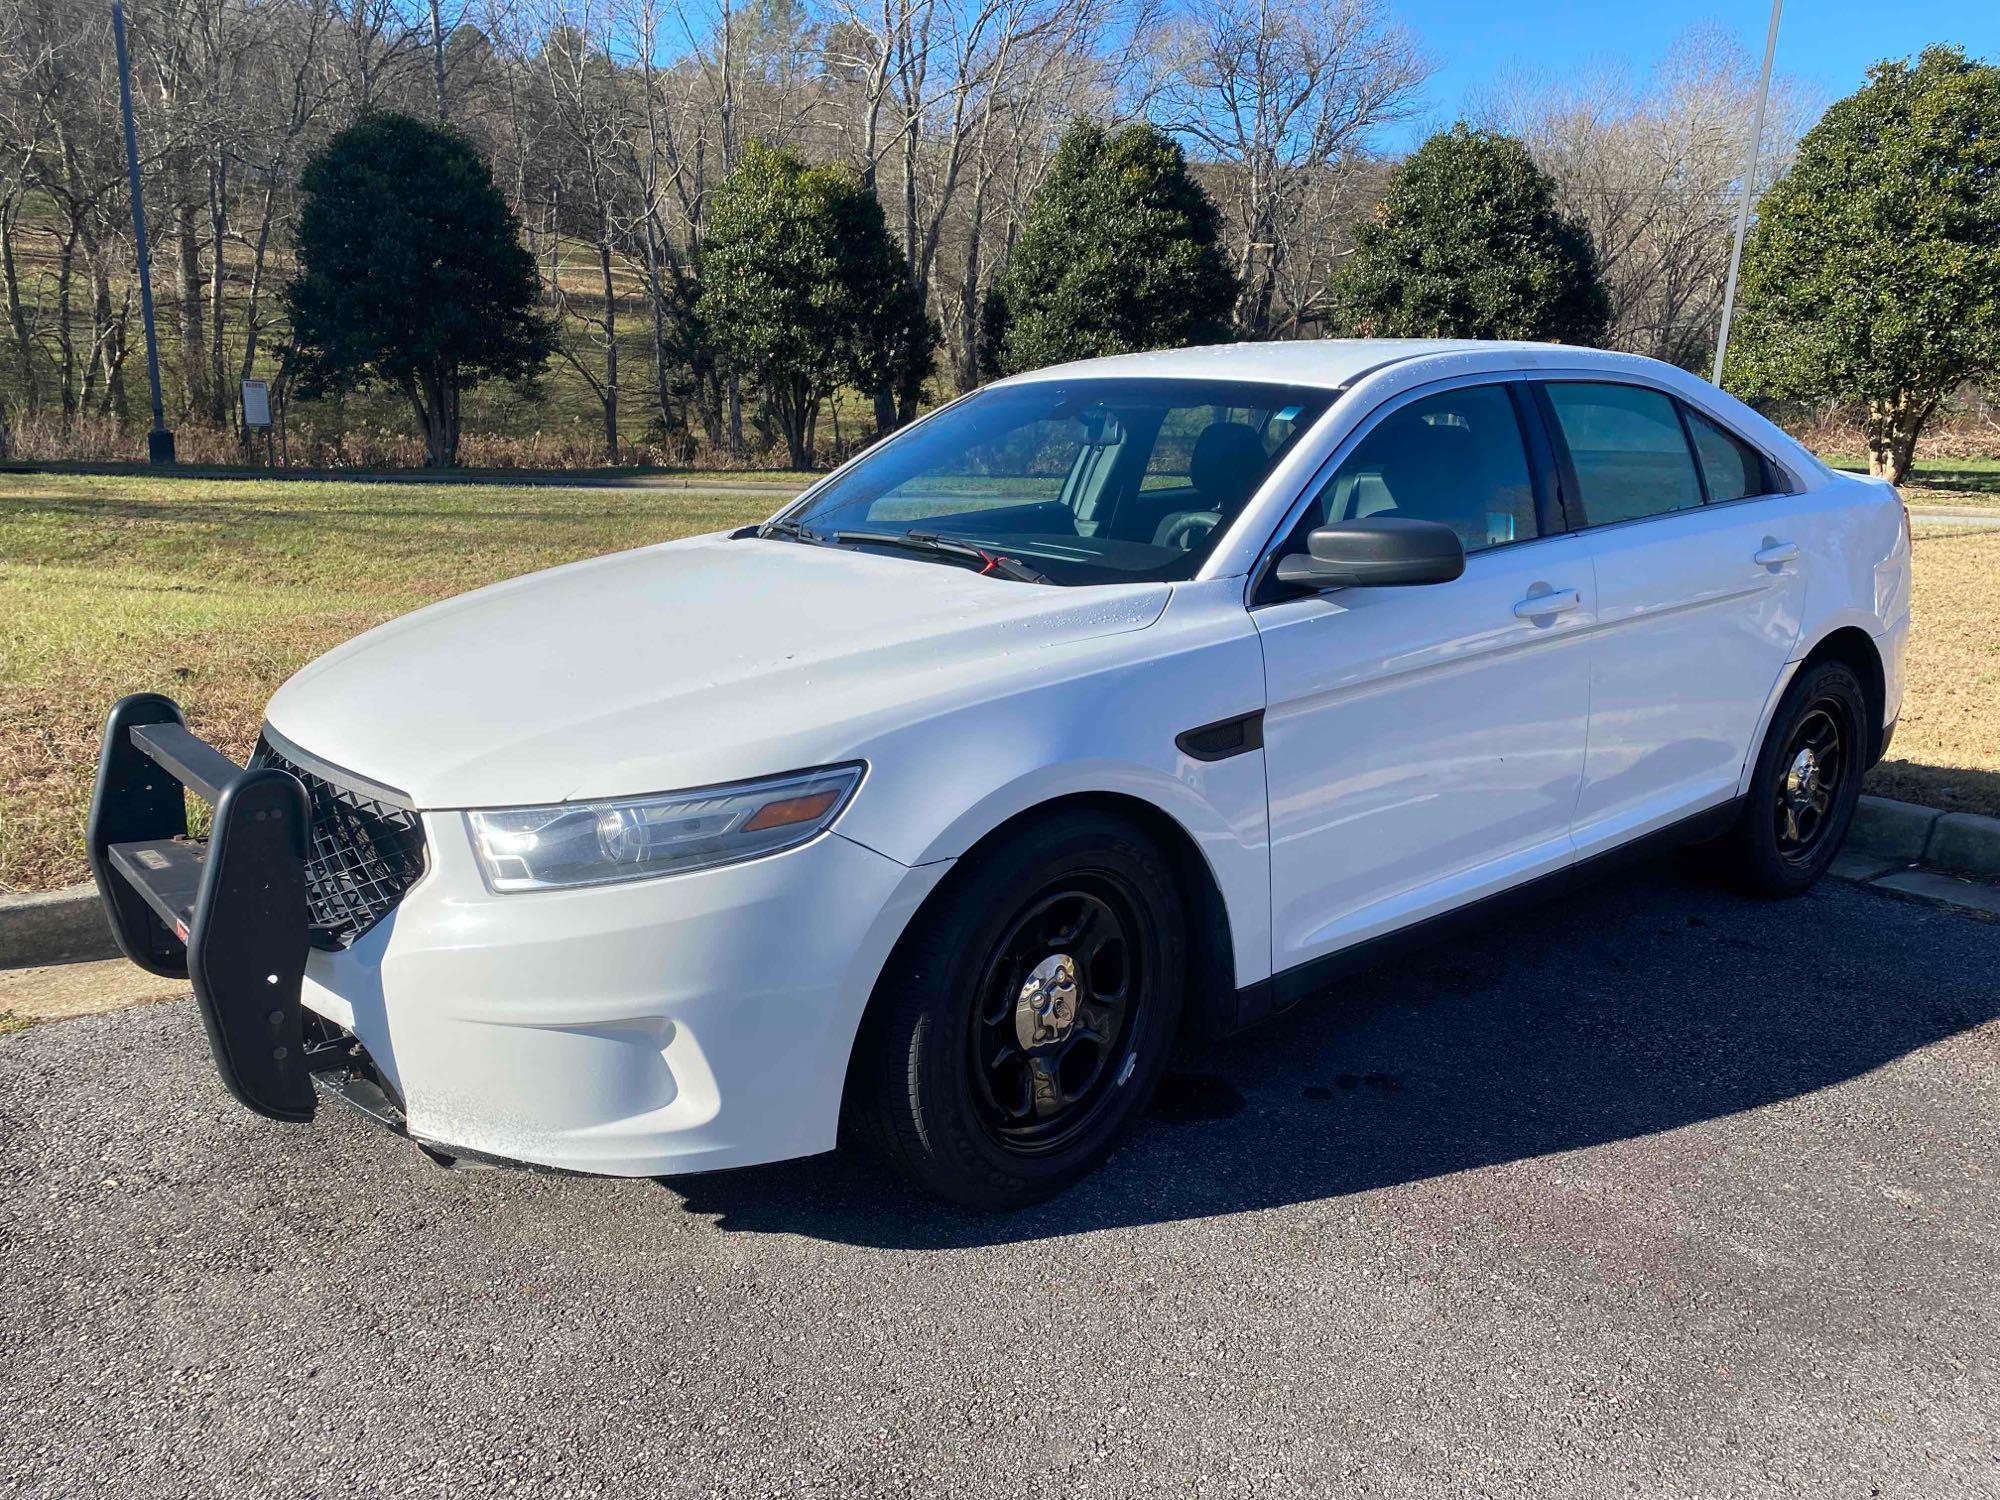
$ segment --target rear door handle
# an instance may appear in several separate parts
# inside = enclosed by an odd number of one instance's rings
[[[1800,550],[1797,544],[1788,542],[1780,542],[1767,538],[1764,546],[1753,555],[1753,562],[1760,566],[1775,567],[1798,559]]]
[[[1548,619],[1579,609],[1581,601],[1577,590],[1569,589],[1532,595],[1513,604],[1513,614],[1518,618],[1532,620]]]

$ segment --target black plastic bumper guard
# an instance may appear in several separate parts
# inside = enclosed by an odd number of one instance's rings
[[[308,796],[298,779],[276,767],[241,767],[189,731],[179,706],[160,694],[138,694],[119,700],[107,718],[86,836],[92,869],[113,933],[126,956],[152,973],[190,979],[219,1072],[232,1095],[256,1113],[286,1121],[310,1121],[316,1105],[300,995],[311,924],[304,871],[310,837]],[[205,842],[188,838],[184,786],[213,806],[212,828]]]

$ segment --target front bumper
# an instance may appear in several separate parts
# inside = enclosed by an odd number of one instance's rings
[[[906,867],[833,833],[766,859],[631,884],[497,896],[485,890],[459,813],[426,814],[430,869],[390,916],[344,951],[311,953],[302,985],[304,1006],[354,1032],[402,1102],[410,1134],[441,1149],[606,1175],[655,1175],[747,1165],[814,1153],[834,1146],[849,1051],[874,981],[903,927],[947,866]]]
[[[652,1176],[747,1165],[815,1153],[834,1146],[849,1052],[876,977],[909,918],[949,865],[904,866],[834,833],[763,860],[622,885],[496,896],[485,890],[460,813],[425,813],[428,869],[391,913],[342,950],[307,946],[303,897],[268,911],[204,886],[188,911],[191,936],[176,937],[108,855],[98,884],[127,953],[150,967],[186,956],[225,1082],[250,1107],[286,1120],[312,1117],[314,1072],[335,1093],[358,1076],[393,1104],[396,1117],[370,1111],[437,1153],[612,1175]],[[256,872],[263,887],[284,896],[295,886],[301,836],[287,822]],[[289,1065],[282,1097],[243,1087],[240,1031],[266,1066]],[[92,847],[166,835],[100,824],[93,813]],[[317,1045],[308,1012],[352,1033],[346,1048]],[[130,730],[116,709],[107,732],[106,767]],[[213,970],[241,971],[246,980],[204,984],[198,948]],[[209,861],[236,824],[220,802]],[[282,964],[264,957],[282,939]]]

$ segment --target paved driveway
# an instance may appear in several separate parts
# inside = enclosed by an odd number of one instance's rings
[[[1382,1494],[1996,1496],[2000,1478],[2000,926],[1838,883],[1788,905],[1748,904],[1665,869],[1652,868],[1429,957],[1350,982],[1338,1000],[1186,1061],[1157,1118],[1099,1179],[1030,1215],[982,1221],[932,1207],[842,1158],[669,1184],[445,1172],[340,1112],[309,1128],[274,1127],[232,1107],[212,1079],[187,1001],[37,1028],[0,1043],[0,1492],[43,1495],[908,1493],[926,1495]]]

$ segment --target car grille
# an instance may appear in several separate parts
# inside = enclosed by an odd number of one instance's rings
[[[311,846],[305,868],[314,945],[326,949],[344,948],[391,912],[425,869],[425,842],[419,814],[291,760],[273,746],[268,737],[260,740],[254,763],[287,771],[303,784],[310,802]]]

